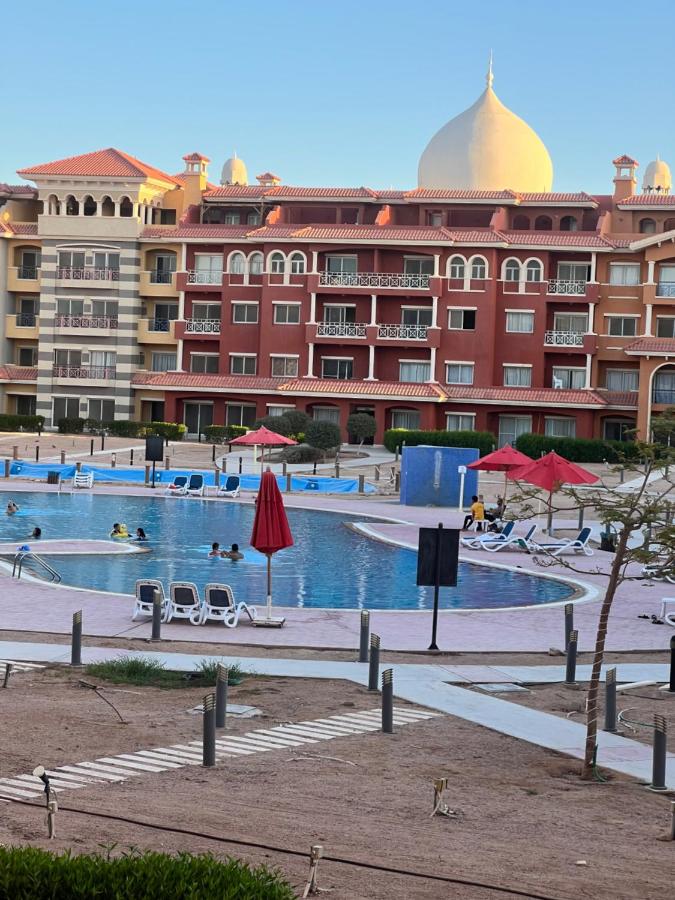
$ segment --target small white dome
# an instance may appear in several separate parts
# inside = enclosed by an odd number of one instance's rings
[[[487,88],[471,107],[447,123],[431,140],[420,158],[418,172],[418,184],[420,188],[483,190],[500,190],[509,189],[522,192],[548,192],[552,189],[553,171],[551,159],[545,145],[529,125],[503,105],[492,89],[493,76],[491,61],[487,77]]]
[[[248,180],[247,169],[243,161],[237,157],[236,152],[233,157],[229,158],[223,165],[220,181],[221,185],[248,185]]]
[[[656,160],[649,163],[645,170],[643,181],[642,189],[644,193],[661,193],[670,194],[672,183],[670,168],[667,163],[661,160],[657,155]]]

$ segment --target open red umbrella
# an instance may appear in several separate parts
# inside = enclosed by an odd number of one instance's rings
[[[271,560],[273,554],[294,544],[293,539],[288,522],[281,494],[275,477],[269,468],[262,475],[260,488],[256,502],[256,509],[250,545],[267,556],[267,620],[258,620],[259,624],[276,625],[283,625],[283,618],[273,619],[271,615],[272,605]]]
[[[468,465],[466,468],[483,471],[501,471],[505,473],[504,497],[504,502],[506,500],[507,488],[507,474],[517,468],[528,465],[532,462],[531,458],[514,448],[509,444],[505,444],[503,447]]]
[[[272,431],[261,425],[260,428],[250,431],[243,435],[230,441],[230,445],[242,445],[255,446],[260,445],[264,448],[266,446],[270,447],[274,446],[291,445],[298,444],[295,440]],[[264,456],[264,450],[263,448],[261,460],[261,467],[262,467]]]

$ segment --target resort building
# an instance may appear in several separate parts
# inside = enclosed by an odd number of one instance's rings
[[[346,441],[346,418],[355,410],[375,416],[378,443],[387,427],[491,430],[502,444],[525,432],[620,439],[633,427],[646,437],[652,417],[675,402],[675,202],[668,165],[658,159],[648,165],[639,189],[637,161],[625,155],[613,160],[613,192],[603,195],[552,192],[552,160],[538,135],[495,96],[490,70],[486,88],[474,105],[440,129],[420,156],[417,187],[410,190],[289,186],[269,171],[250,181],[244,162],[235,156],[224,164],[219,186],[209,183],[206,156],[188,153],[181,173],[171,176],[118,150],[108,149],[19,170],[27,185],[0,185],[0,405],[4,412],[42,414],[51,428],[63,417],[181,421],[194,436],[210,423],[252,425],[257,418],[295,408],[340,424]]]

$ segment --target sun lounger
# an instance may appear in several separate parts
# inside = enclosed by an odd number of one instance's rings
[[[239,497],[240,489],[240,478],[237,474],[228,476],[224,485],[220,486],[217,492],[218,496],[233,498]]]
[[[511,533],[505,540],[490,542],[485,546],[486,551],[497,552],[507,548],[512,550],[521,549],[529,552],[537,548],[533,538],[537,528],[537,524],[532,524],[524,536]]]
[[[203,496],[204,492],[204,476],[200,473],[192,473],[189,478],[187,485],[187,489],[186,493],[190,496]]]
[[[188,476],[176,476],[171,484],[166,489],[165,494],[172,496],[183,496],[187,494]]]
[[[165,620],[168,624],[174,618],[188,619],[193,624],[199,624],[201,616],[201,605],[198,590],[194,583],[186,582],[171,582],[170,587],[170,597]]]
[[[461,542],[463,546],[473,549],[477,549],[484,548],[487,543],[498,543],[506,541],[511,534],[516,522],[508,521],[501,533],[486,532],[476,536],[462,538]]]
[[[155,590],[159,591],[162,604],[162,621],[165,621],[168,602],[164,594],[163,584],[160,581],[151,579],[136,580],[136,597],[132,617],[132,621],[136,619],[139,614],[152,616]]]
[[[575,539],[562,539],[558,541],[540,542],[535,542],[535,549],[545,551],[552,555],[557,556],[567,552],[582,553],[587,556],[593,556],[593,551],[588,545],[591,533],[591,529],[587,527],[583,527]]]
[[[77,472],[73,475],[72,484],[73,488],[84,489],[92,489],[94,481],[94,476],[93,472],[84,473],[82,472]]]
[[[205,601],[202,607],[199,624],[204,624],[207,620],[222,621],[226,627],[235,628],[241,615],[245,612],[252,623],[257,617],[257,611],[255,607],[249,606],[244,601],[236,603],[231,586],[224,584],[210,583],[205,586]]]

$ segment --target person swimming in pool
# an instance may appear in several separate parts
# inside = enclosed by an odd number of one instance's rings
[[[42,534],[42,530],[40,527],[36,526],[30,536],[30,538],[37,539],[41,538]]]
[[[220,548],[219,542],[213,542],[211,547],[211,551],[208,553],[208,557],[213,558],[221,558],[226,554]]]
[[[126,525],[119,523],[114,523],[112,530],[110,533],[110,537],[115,538],[129,538],[128,530]]]
[[[225,558],[233,560],[240,560],[244,558],[244,555],[239,551],[239,547],[237,543],[232,543],[230,551],[223,551],[222,555],[224,559]]]
[[[144,542],[148,540],[145,532],[143,528],[140,527],[136,529],[136,534],[133,540],[139,542]]]
[[[7,505],[6,512],[7,515],[12,515],[18,512],[19,508],[17,504],[12,500],[10,500]]]

